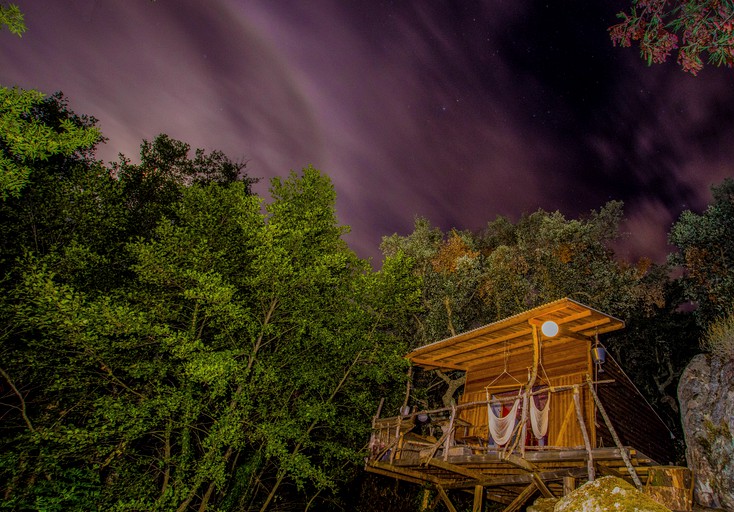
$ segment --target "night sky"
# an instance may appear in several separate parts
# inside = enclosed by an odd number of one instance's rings
[[[410,233],[415,215],[425,216],[440,228],[480,229],[499,214],[513,219],[541,208],[575,217],[614,199],[624,200],[629,238],[620,253],[625,257],[649,256],[661,263],[667,251],[665,234],[683,209],[702,210],[710,199],[709,187],[734,174],[734,70],[707,67],[696,78],[682,72],[674,62],[648,68],[635,49],[613,48],[606,32],[625,2],[607,0],[542,2],[529,0],[457,1],[281,0],[53,0],[14,0],[25,13],[28,32],[21,38],[0,31],[0,85],[64,92],[75,112],[95,116],[108,141],[97,153],[105,161],[115,160],[120,152],[137,160],[140,142],[164,133],[206,150],[221,150],[234,159],[247,161],[249,175],[264,178],[255,190],[265,195],[269,179],[312,164],[329,175],[336,186],[339,220],[353,228],[347,242],[361,256],[381,261],[378,248],[382,235]]]

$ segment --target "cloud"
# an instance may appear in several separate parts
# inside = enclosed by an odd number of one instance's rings
[[[99,155],[107,161],[121,152],[134,157],[141,141],[163,132],[198,147],[221,150],[233,158],[247,160],[251,175],[267,178],[312,164],[331,176],[337,190],[339,218],[354,229],[348,240],[360,255],[377,258],[381,235],[410,232],[415,215],[424,215],[443,228],[478,229],[499,214],[513,217],[542,208],[576,216],[616,198],[626,201],[634,253],[665,251],[664,234],[681,209],[705,207],[710,184],[733,174],[734,95],[728,70],[706,70],[695,80],[671,65],[646,68],[634,52],[610,47],[605,27],[614,21],[612,6],[589,4],[569,14],[533,0],[460,5],[417,3],[355,4],[329,0],[271,2],[234,0],[120,3],[115,0],[73,0],[74,10],[59,2],[41,6],[28,0],[19,3],[26,12],[30,31],[22,40],[6,40],[0,59],[0,82],[49,91],[64,90],[76,111],[96,116],[110,141]],[[266,193],[267,179],[255,189]]]

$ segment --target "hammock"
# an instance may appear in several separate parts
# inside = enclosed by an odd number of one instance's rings
[[[491,436],[497,445],[506,445],[512,435],[516,421],[517,411],[522,397],[518,395],[509,413],[503,417],[496,416],[492,406],[488,406],[488,423]]]
[[[547,434],[549,415],[550,391],[547,395],[547,399],[543,409],[539,410],[537,405],[536,405],[534,397],[530,397],[530,416],[533,434],[538,439],[542,439]]]

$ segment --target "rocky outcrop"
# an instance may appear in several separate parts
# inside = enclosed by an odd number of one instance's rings
[[[618,511],[641,512],[670,512],[670,510],[643,493],[627,482],[621,479],[608,476],[587,483],[560,499],[559,500],[539,498],[532,506],[528,507],[528,512],[601,512]]]
[[[678,388],[678,396],[681,407],[681,418],[687,446],[686,453],[688,467],[693,471],[695,479],[695,501],[707,507],[722,507],[727,510],[734,511],[734,360],[700,354],[693,359],[681,376]]]

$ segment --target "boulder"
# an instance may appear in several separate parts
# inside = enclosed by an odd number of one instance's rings
[[[695,501],[701,505],[734,511],[734,360],[700,353],[689,364],[681,376],[678,388],[678,396],[681,407],[681,417],[686,443],[686,454],[688,466],[694,473],[695,483],[694,493]]]
[[[608,512],[612,511],[627,512],[670,512],[670,510],[643,493],[627,482],[615,477],[607,476],[585,484],[562,498],[557,500],[539,499],[531,506],[527,508],[528,512]]]

